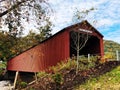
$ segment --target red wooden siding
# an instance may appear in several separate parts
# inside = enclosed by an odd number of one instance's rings
[[[63,60],[65,60],[69,58],[71,53],[70,42],[70,32],[73,31],[78,31],[79,27],[80,28],[92,31],[94,33],[91,33],[92,37],[94,37],[94,39],[92,40],[88,40],[89,43],[88,44],[89,46],[84,47],[83,51],[84,53],[84,50],[87,51],[98,53],[100,53],[100,54],[102,57],[104,53],[103,44],[103,37],[93,26],[91,29],[91,25],[86,21],[85,22],[87,24],[83,25],[84,22],[67,27],[48,39],[44,41],[38,45],[22,53],[8,61],[7,69],[12,71],[16,71],[33,72],[38,72],[44,70],[53,65],[55,65],[59,62]],[[83,33],[86,33],[84,32],[80,31]]]
[[[101,38],[100,41],[100,47],[101,51],[100,49],[101,52],[100,53],[103,58],[104,55],[104,48],[103,44],[104,46],[103,42],[103,38]]]
[[[65,32],[63,32],[46,41],[45,42],[40,44],[41,45],[36,46],[33,48],[32,48],[13,58],[8,62],[8,70],[18,71],[35,72],[39,72],[39,71],[47,69],[49,66],[56,65],[56,63],[62,60],[66,60],[69,56],[69,32],[68,34],[66,30]]]

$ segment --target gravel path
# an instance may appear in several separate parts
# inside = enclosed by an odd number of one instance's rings
[[[0,90],[13,90],[11,88],[13,87],[11,86],[10,85],[10,81],[0,81]]]

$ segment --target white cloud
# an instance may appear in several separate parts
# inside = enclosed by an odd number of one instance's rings
[[[103,35],[104,33],[105,39],[110,39],[115,41],[119,41],[120,39],[118,34],[119,34],[120,29],[115,30],[117,29],[114,27],[116,24],[120,24],[120,8],[119,10],[120,6],[120,1],[118,0],[49,0],[50,4],[54,10],[55,11],[54,16],[54,18],[52,17],[53,24],[55,25],[54,29],[54,33],[71,24],[73,24],[72,20],[73,14],[75,10],[75,8],[79,9],[80,10],[88,9],[92,7],[96,8],[97,9],[91,12],[90,13],[87,17],[87,19],[92,25],[92,23],[95,19],[97,21],[97,25],[96,23],[95,28],[99,29],[99,30]],[[112,36],[108,38],[108,36],[111,32],[112,34],[114,29],[114,35],[110,35]],[[115,37],[116,35],[116,38],[112,38],[113,36]],[[112,26],[112,30],[111,28]]]
[[[110,21],[112,20],[104,18],[102,19],[98,21],[97,21],[96,25],[97,23],[97,27],[100,27],[113,25],[113,22]]]

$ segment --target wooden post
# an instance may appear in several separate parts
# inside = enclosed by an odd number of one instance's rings
[[[36,84],[38,82],[37,75],[35,71],[35,78]]]
[[[88,62],[90,62],[90,54],[88,54]]]
[[[13,88],[17,87],[16,86],[16,83],[18,75],[19,72],[17,71],[15,76]]]
[[[116,56],[118,62],[119,60],[119,53],[117,49],[116,51]]]

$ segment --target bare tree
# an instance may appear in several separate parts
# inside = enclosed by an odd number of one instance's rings
[[[89,33],[87,32],[81,32],[82,30],[84,29],[80,29],[77,31],[72,31],[71,33],[71,37],[73,44],[72,43],[71,47],[76,50],[76,55],[77,53],[76,57],[77,55],[77,71],[79,67],[79,61],[78,63],[79,59],[79,53],[82,48],[85,47],[85,46],[87,42],[90,37]],[[80,31],[80,30],[81,30],[81,31]]]
[[[78,64],[79,58],[79,53],[81,49],[85,46],[88,40],[89,36],[90,37],[89,33],[90,35],[91,31],[82,29],[79,28],[79,26],[76,28],[80,29],[75,32],[75,30],[71,35],[72,41],[73,39],[74,46],[70,46],[72,47],[76,50],[77,54],[77,70],[78,72],[79,62]],[[87,10],[79,11],[78,8],[73,17],[73,21],[77,22],[80,21],[78,22],[82,21],[84,22],[84,21],[89,12],[93,11],[95,9],[93,7]],[[85,22],[84,24],[86,24]]]

